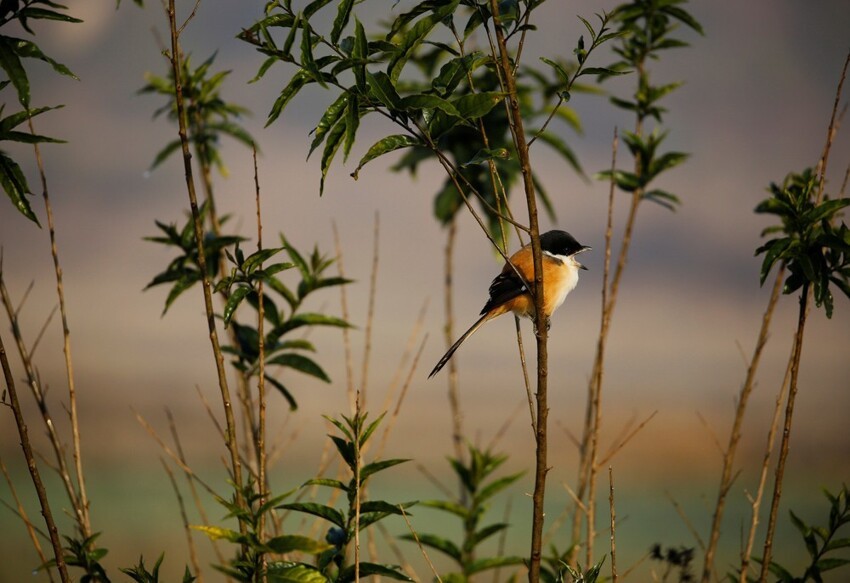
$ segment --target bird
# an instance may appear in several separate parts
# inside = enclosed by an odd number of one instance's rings
[[[528,290],[527,283],[534,280],[534,270],[532,248],[529,244],[522,247],[509,258],[510,264],[506,263],[500,274],[493,279],[489,288],[489,298],[480,313],[480,317],[448,350],[437,363],[429,375],[429,379],[440,371],[463,343],[485,323],[496,317],[509,312],[537,321],[535,314],[534,300]],[[551,316],[564,301],[566,297],[577,285],[580,269],[588,269],[575,258],[592,247],[580,244],[568,231],[552,230],[540,235],[543,269],[544,307],[544,318],[548,331]]]

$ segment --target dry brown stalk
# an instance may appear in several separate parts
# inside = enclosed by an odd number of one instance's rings
[[[432,562],[420,540],[416,531],[412,526],[402,505],[399,505],[398,507],[411,533],[430,569],[436,580],[440,583],[442,583],[442,580]]]
[[[77,491],[78,503],[75,507],[78,523],[83,538],[89,538],[92,533],[89,514],[89,502],[87,496],[82,461],[79,421],[78,417],[75,381],[71,351],[70,330],[67,317],[62,270],[60,265],[56,240],[55,225],[52,206],[50,202],[46,175],[38,143],[33,143],[33,147],[40,178],[47,219],[51,251],[53,261],[63,334],[63,349],[68,387],[70,420],[72,439],[72,453],[77,483]],[[35,135],[34,123],[31,116],[28,120],[28,126],[31,134]]]
[[[230,469],[234,483],[236,503],[239,507],[244,508],[242,466],[239,458],[236,434],[236,426],[224,362],[219,342],[212,299],[211,284],[208,273],[203,238],[203,228],[195,188],[187,128],[183,95],[179,37],[176,20],[175,0],[168,0],[167,9],[171,42],[171,49],[169,57],[175,84],[175,100],[187,190],[193,221],[195,238],[198,250],[198,266],[203,278],[203,292],[208,331],[217,371],[222,403],[224,409],[227,429],[224,440],[230,455]],[[240,520],[240,532],[245,535],[246,527]]]
[[[47,431],[49,440],[56,459],[56,470],[61,479],[72,508],[74,512],[74,517],[82,534],[85,521],[85,512],[76,489],[73,483],[66,459],[64,448],[49,410],[46,398],[32,360],[32,351],[27,350],[20,328],[18,317],[20,307],[14,310],[3,276],[2,266],[0,263],[0,296],[10,321],[13,336],[26,375],[27,381]]]
[[[762,353],[768,339],[768,333],[772,317],[781,291],[784,278],[785,269],[783,264],[778,270],[768,303],[763,316],[760,330],[754,351],[749,363],[746,376],[739,396],[736,412],[727,447],[724,451],[720,485],[718,491],[718,496],[714,511],[708,545],[704,557],[704,563],[701,583],[709,583],[713,569],[713,562],[720,534],[720,529],[726,500],[732,481],[732,471],[738,444],[741,436],[744,416],[750,395],[755,386],[755,380]]]
[[[192,474],[183,470],[183,467],[188,465],[179,436],[174,418],[170,410],[166,406],[165,411],[177,455],[181,463],[177,465],[183,472],[197,511],[204,526],[210,525],[210,523],[196,487]],[[211,538],[207,537],[211,544],[219,564],[224,564],[225,560],[217,541]]]
[[[618,452],[622,450],[657,414],[657,410],[652,413],[633,430],[620,441],[615,443],[607,453],[602,458],[598,463],[600,467],[608,464]]]
[[[347,393],[349,400],[349,408],[352,412],[355,408],[355,389],[353,373],[353,360],[351,347],[350,330],[348,327],[343,327],[342,330],[345,359]],[[342,248],[336,223],[332,221],[332,229],[334,237],[336,257],[336,261],[339,277],[345,278]],[[342,317],[346,322],[350,321],[346,286],[339,286],[340,292]]]
[[[456,220],[451,220],[448,225],[444,255],[444,307],[445,311],[444,338],[447,349],[454,344],[454,336],[453,272],[454,274],[453,260],[457,230]],[[459,397],[459,381],[456,361],[452,358],[448,364],[447,378],[448,388],[448,398],[452,423],[452,444],[456,459],[461,461],[465,459],[462,424],[463,420]],[[461,482],[459,490],[463,496],[464,490]]]
[[[1,336],[0,337],[0,366],[2,366],[11,408],[13,412],[27,466],[35,488],[48,531],[50,540],[53,548],[56,565],[63,583],[67,583],[71,581],[67,570],[58,531],[49,504],[46,491],[35,460],[26,424],[18,398],[12,373]]]
[[[706,546],[702,538],[687,515],[684,510],[675,498],[667,491],[665,491],[665,495],[671,503],[688,530],[694,538],[698,546],[705,552]]]
[[[590,450],[589,457],[590,461],[588,481],[587,503],[588,509],[587,540],[585,564],[589,566],[593,565],[593,549],[595,538],[596,494],[598,442],[601,424],[601,397],[604,372],[604,358],[607,336],[606,330],[610,322],[610,313],[608,309],[608,281],[610,272],[611,242],[613,230],[613,218],[615,183],[614,176],[616,169],[618,141],[618,132],[615,126],[612,142],[611,173],[612,178],[609,183],[609,190],[603,273],[601,313],[601,327],[597,347],[597,356],[598,366],[594,367],[594,377],[590,394],[593,412],[593,428],[590,434]]]
[[[17,508],[13,508],[4,501],[3,504],[20,518],[24,524],[34,548],[40,560],[40,564],[45,564],[47,560],[38,538],[37,534],[41,534],[31,522],[17,494],[17,491],[4,463],[0,457],[0,466],[8,487]],[[52,570],[48,569],[46,570],[49,580],[53,583],[54,579]]]
[[[408,389],[412,382],[414,374],[416,370],[425,345],[427,341],[427,334],[423,339],[410,367],[408,375],[401,389],[398,400],[391,416],[385,425],[381,440],[376,456],[379,460],[383,452],[388,441],[388,437],[391,431],[394,427],[397,420]]]
[[[793,359],[789,357],[783,382],[777,395],[772,419],[767,438],[756,496],[751,502],[752,513],[750,527],[745,547],[742,553],[740,576],[740,583],[748,583],[747,574],[754,544],[757,527],[759,523],[759,513],[766,483],[772,454],[778,429],[782,405],[790,381],[791,363]]]
[[[160,456],[160,460],[164,469],[167,474],[177,499],[184,531],[186,536],[189,553],[195,576],[197,579],[198,583],[203,583],[204,580],[197,554],[191,529],[183,498],[178,486],[173,472],[164,459]]]
[[[163,440],[149,423],[137,412],[131,408],[137,420],[150,436],[155,440],[162,450],[177,466],[206,490],[210,494],[215,497],[220,496],[205,482],[182,460],[180,455],[173,451]]]
[[[377,276],[379,264],[379,241],[380,223],[378,211],[374,218],[372,268],[370,276],[370,283],[367,316],[364,338],[365,345],[361,370],[361,380],[357,391],[358,395],[357,409],[359,410],[366,403],[366,393],[368,382],[368,376],[372,344],[372,335],[374,320],[374,313],[377,282]]]

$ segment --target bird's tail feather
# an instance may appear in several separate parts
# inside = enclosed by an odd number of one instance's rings
[[[465,340],[473,334],[485,323],[495,315],[491,311],[481,316],[447,351],[438,362],[428,376],[429,379],[438,373],[442,369]]]

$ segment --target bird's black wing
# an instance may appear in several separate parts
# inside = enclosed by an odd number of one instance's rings
[[[492,282],[489,288],[489,299],[481,311],[482,315],[497,307],[502,305],[519,296],[527,292],[527,287],[523,281],[511,267],[506,267]]]

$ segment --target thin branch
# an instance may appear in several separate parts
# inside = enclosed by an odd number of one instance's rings
[[[365,334],[365,343],[361,373],[361,381],[357,391],[362,401],[358,403],[358,410],[366,401],[366,393],[368,381],[368,375],[372,344],[372,334],[374,319],[374,313],[377,282],[377,276],[379,264],[379,244],[380,218],[377,210],[374,218],[372,267],[370,278],[369,298]]]
[[[350,336],[351,336],[349,327],[343,327],[342,330],[345,358],[346,378],[347,394],[349,399],[349,408],[352,412],[355,408],[355,389],[353,371],[353,361]],[[332,229],[334,238],[336,255],[336,261],[339,277],[345,278],[342,248],[336,222],[332,222]],[[343,285],[339,286],[340,292],[342,317],[345,322],[350,321],[347,297],[347,287]]]
[[[612,466],[608,466],[609,482],[609,498],[610,520],[610,541],[611,563],[612,583],[617,583],[618,579],[616,564],[616,544],[615,539],[616,517],[614,498],[614,485],[613,470]]]
[[[440,583],[442,583],[442,580],[439,575],[422,544],[416,532],[413,528],[402,505],[399,505],[398,507],[412,535],[436,580]]]
[[[29,518],[24,507],[21,502],[4,462],[0,459],[0,466],[10,492],[16,505],[16,510],[3,501],[8,508],[17,514],[24,524],[34,548],[39,557],[41,565],[46,564],[47,560],[37,535],[44,533],[39,533]],[[52,569],[46,569],[48,577],[52,583],[54,580]]]
[[[169,23],[171,42],[171,53],[169,57],[174,78],[175,88],[175,102],[179,127],[179,134],[183,158],[186,184],[193,220],[194,232],[198,253],[198,266],[203,278],[202,286],[208,330],[216,367],[223,408],[224,408],[227,430],[224,439],[230,455],[231,472],[234,484],[236,503],[241,509],[246,507],[243,494],[241,462],[239,458],[236,434],[236,426],[223,358],[219,342],[211,293],[211,283],[206,264],[203,227],[196,196],[184,105],[180,55],[179,36],[176,21],[175,0],[168,0],[167,12]],[[243,521],[239,521],[240,531],[243,535],[247,532]]]
[[[178,486],[173,472],[164,459],[160,457],[161,463],[168,477],[173,489],[177,500],[182,522],[188,545],[190,558],[198,583],[203,583],[203,577],[197,555],[197,551],[194,542],[190,525],[183,498]]]
[[[674,507],[688,530],[694,538],[698,546],[704,551],[706,547],[704,542],[696,529],[681,506],[673,496],[669,492],[665,491],[665,495]]]
[[[2,367],[12,410],[14,415],[22,448],[30,475],[33,482],[49,534],[57,567],[63,583],[69,583],[71,580],[69,576],[58,531],[49,504],[46,491],[36,464],[26,424],[18,398],[13,376],[7,357],[2,338],[0,336],[0,363]]]

